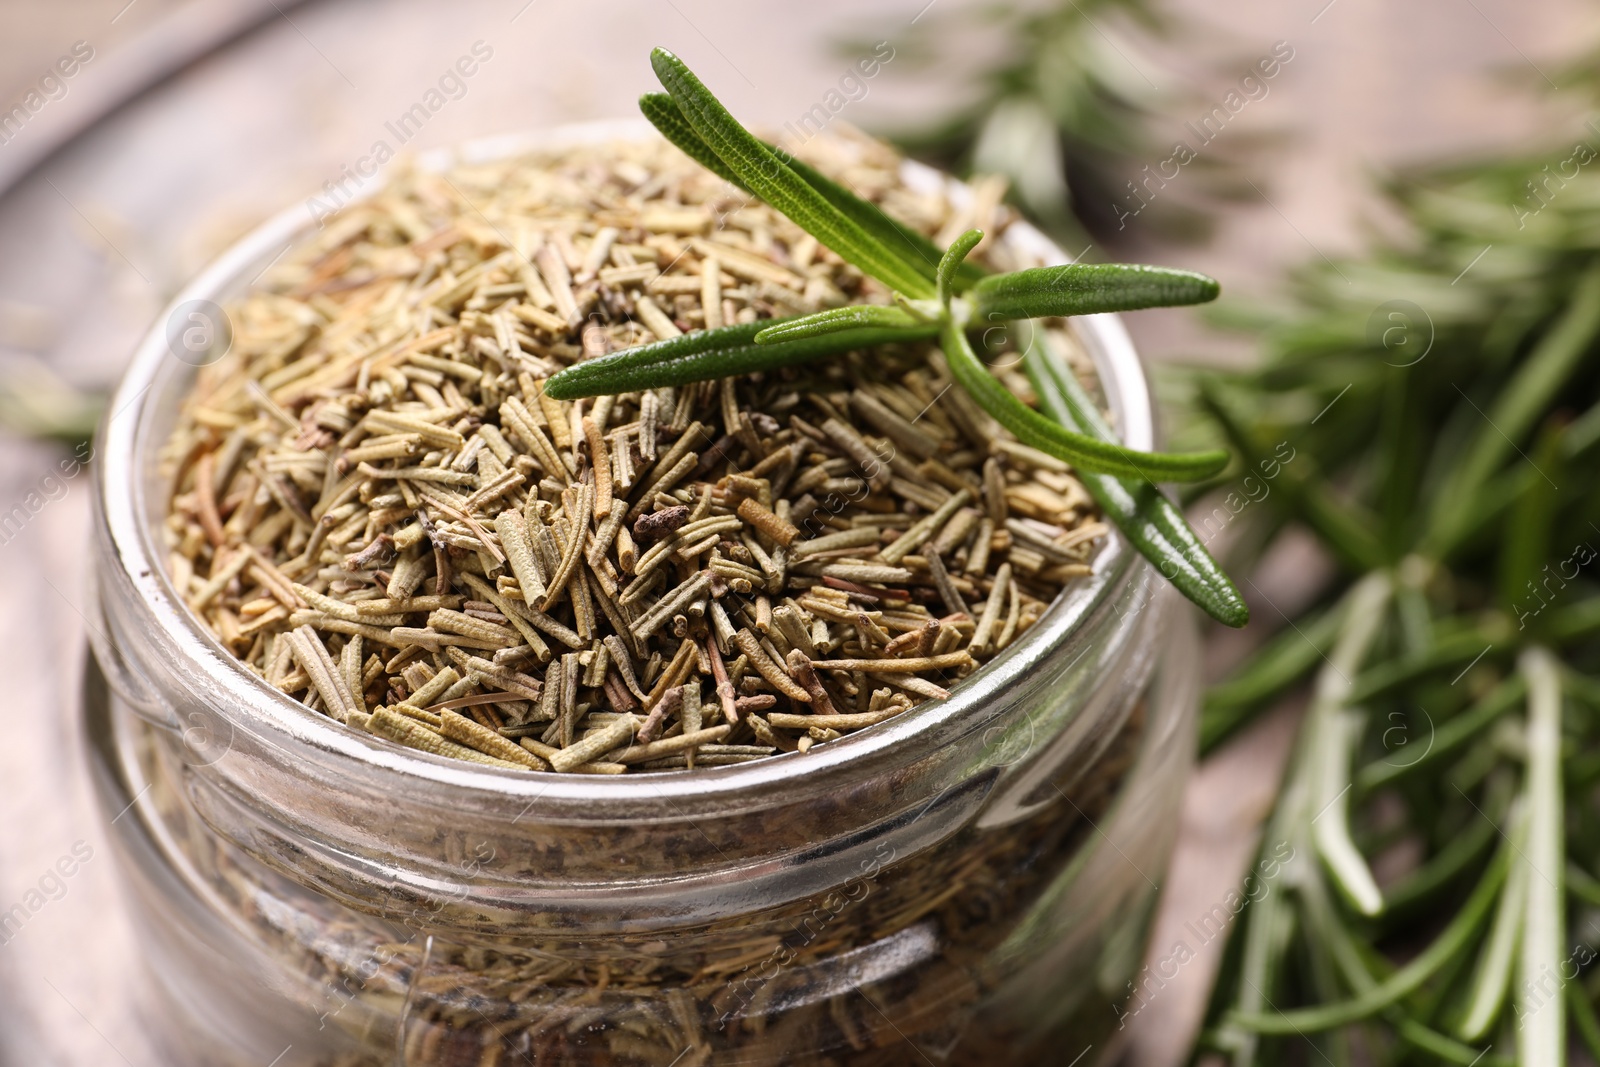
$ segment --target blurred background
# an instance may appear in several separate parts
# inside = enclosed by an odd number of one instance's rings
[[[1139,259],[1203,270],[1224,281],[1219,316],[1238,320],[1281,298],[1293,267],[1345,258],[1400,231],[1382,183],[1420,163],[1529,150],[1580,129],[1586,101],[1555,95],[1582,43],[1600,40],[1600,12],[1571,0],[1234,0],[1042,0],[1017,4],[947,0],[564,2],[553,0],[74,0],[0,0],[0,512],[24,516],[0,530],[0,676],[6,680],[0,785],[0,902],[16,899],[78,841],[94,851],[65,892],[0,947],[0,1060],[22,1064],[155,1064],[126,989],[133,949],[116,901],[113,869],[94,824],[72,717],[84,647],[89,477],[53,478],[59,459],[85,438],[134,345],[178,287],[211,257],[266,216],[306,199],[356,165],[454,61],[481,42],[493,55],[408,143],[408,151],[505,131],[632,115],[637,94],[653,86],[645,56],[654,44],[679,52],[745,121],[780,131],[835,85],[856,57],[886,43],[893,57],[838,116],[956,171],[1004,174],[1016,203],[1086,259]],[[1156,944],[1187,921],[1192,902],[1216,900],[1247,868],[1293,734],[1294,709],[1264,718],[1210,758],[1195,781]],[[1251,333],[1218,329],[1185,310],[1134,315],[1127,322],[1148,361],[1247,365],[1258,349]],[[1203,958],[1140,1014],[1129,1056],[1142,1065],[1185,1061],[1218,963]],[[1255,600],[1293,612],[1315,579],[1318,555],[1289,546],[1257,574]],[[1244,654],[1249,637],[1216,639],[1218,673]]]

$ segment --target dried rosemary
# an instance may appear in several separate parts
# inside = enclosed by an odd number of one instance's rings
[[[934,697],[1018,639],[1069,580],[1084,576],[1103,525],[1092,495],[1060,459],[1014,439],[972,401],[926,341],[900,334],[868,355],[574,401],[554,398],[544,385],[557,372],[651,344],[685,343],[720,325],[756,334],[772,320],[855,304],[887,308],[889,293],[775,210],[740,196],[664,143],[596,146],[442,173],[412,173],[342,215],[289,255],[235,309],[233,350],[201,373],[167,451],[175,488],[168,525],[173,583],[219,638],[268,683],[342,723],[417,749],[507,768],[615,774],[742,762],[831,740]],[[879,145],[843,138],[817,147],[814,165],[878,196],[924,234],[966,222],[951,205],[899,189],[896,158]],[[1001,386],[1027,396],[1028,380],[1012,372]],[[1072,335],[1056,324],[1052,342],[1072,353]]]

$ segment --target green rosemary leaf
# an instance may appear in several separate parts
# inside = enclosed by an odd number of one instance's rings
[[[1553,976],[1559,986],[1566,980],[1562,972],[1567,955],[1564,891],[1561,880],[1566,863],[1566,851],[1561,753],[1562,743],[1561,663],[1546,649],[1534,645],[1522,653],[1518,666],[1529,687],[1526,732],[1527,847],[1512,862],[1520,866],[1527,881],[1520,950],[1516,972],[1517,1047],[1519,1063],[1559,1065],[1564,1062],[1567,1040],[1564,996],[1546,997],[1541,986]]]
[[[640,97],[639,104],[642,113],[668,141],[702,166],[724,180],[748,193],[750,189],[717,155],[694,130],[668,93],[646,93]]]
[[[881,305],[852,305],[779,321],[775,323],[770,320],[761,324],[767,327],[754,335],[754,342],[760,346],[823,335],[848,329],[867,327],[902,329],[927,327],[931,324],[901,307]]]
[[[1470,741],[1480,738],[1493,722],[1517,705],[1525,695],[1525,685],[1520,676],[1512,675],[1471,706],[1427,734],[1432,743],[1421,755],[1414,758],[1404,757],[1408,762],[1393,762],[1392,756],[1374,760],[1355,776],[1357,792],[1365,796],[1419,769],[1432,767],[1443,757],[1450,756]]]
[[[545,393],[552,398],[564,400],[607,393],[625,392],[639,387],[603,388],[586,391],[591,384],[612,379],[634,369],[672,360],[749,345],[761,329],[786,320],[768,320],[764,322],[745,323],[687,333],[682,336],[622,350],[578,363],[554,375],[546,382]]]
[[[1321,878],[1309,877],[1296,885],[1296,895],[1301,899],[1301,916],[1305,939],[1308,992],[1319,1001],[1339,999],[1347,991],[1359,993],[1374,987],[1377,982],[1354,944],[1354,938],[1338,916],[1326,883]],[[1332,1062],[1341,1067],[1354,1067],[1349,1033],[1341,1030],[1328,1034],[1325,1043]]]
[[[826,200],[875,239],[885,248],[896,251],[906,262],[932,281],[941,250],[926,236],[895,219],[873,203],[862,198],[808,164],[763,141],[763,145],[777,156]],[[669,141],[720,177],[748,193],[750,189],[716,154],[691,126],[669,93],[653,93],[642,96],[639,104],[644,114]],[[965,291],[988,273],[977,264],[967,260],[959,269],[956,285],[957,291]]]
[[[982,408],[1025,443],[1046,452],[1085,471],[1143,480],[1197,481],[1210,477],[1227,465],[1228,454],[1220,451],[1188,454],[1140,452],[1065,429],[1011,395],[978,360],[962,328],[948,323],[940,336],[953,378]]]
[[[744,129],[678,57],[659,47],[652,52],[652,66],[689,124],[709,147],[750,190],[853,265],[897,291],[914,298],[932,297],[935,289],[924,274],[901,257],[880,245],[861,225],[840,211],[764,144]]]
[[[1480,414],[1483,426],[1463,459],[1457,464],[1436,495],[1424,547],[1436,558],[1445,559],[1460,543],[1466,517],[1487,482],[1515,451],[1520,455],[1520,444],[1572,375],[1579,370],[1600,328],[1600,267],[1594,267],[1578,279],[1564,313],[1520,364],[1520,368],[1497,390],[1497,400]]]
[[[1385,561],[1382,545],[1371,531],[1379,524],[1364,507],[1346,500],[1335,499],[1324,481],[1315,477],[1305,477],[1285,466],[1278,480],[1279,492],[1285,509],[1305,522],[1352,568],[1364,570],[1382,566]],[[1202,383],[1198,396],[1199,403],[1221,428],[1248,468],[1263,469],[1260,465],[1269,458],[1211,380]]]
[[[1552,540],[1553,528],[1559,512],[1560,495],[1555,486],[1568,483],[1563,456],[1563,425],[1547,424],[1538,435],[1535,446],[1530,449],[1529,464],[1535,476],[1525,480],[1523,489],[1502,526],[1499,566],[1500,603],[1504,610],[1515,617],[1524,613],[1519,606],[1536,586],[1542,570],[1556,555]],[[1519,629],[1526,625],[1526,620],[1518,618]]]
[[[1351,700],[1356,703],[1363,703],[1392,694],[1406,685],[1435,671],[1455,671],[1470,664],[1497,644],[1505,642],[1506,630],[1502,624],[1477,625],[1477,620],[1469,620],[1438,635],[1434,643],[1425,650],[1387,659],[1361,672],[1354,682]],[[1492,660],[1498,657],[1497,653],[1488,657]]]
[[[580,362],[547,380],[544,392],[553,399],[567,400],[672,386],[796,365],[829,356],[882,344],[928,339],[936,335],[938,326],[931,323],[915,328],[859,328],[828,333],[796,341],[764,345],[754,343],[754,334],[771,324],[771,320],[686,335]]]
[[[1105,474],[1079,471],[1080,482],[1140,553],[1149,559],[1176,588],[1213,618],[1235,628],[1248,623],[1248,606],[1176,507],[1159,489],[1144,479],[1121,479]],[[1110,427],[1105,424],[1090,397],[1059,362],[1031,346],[1024,356],[1024,367],[1033,384],[1044,412],[1068,430],[1089,434],[1103,441],[1115,440]]]
[[[955,240],[940,258],[936,272],[937,298],[941,305],[948,307],[958,269],[970,253],[983,239],[983,231],[978,229],[969,229]]]
[[[1169,268],[1121,264],[1072,264],[1024,270],[985,278],[971,288],[974,321],[1077,315],[1203,303],[1215,299],[1220,289],[1217,281],[1196,272]]]
[[[1408,1043],[1418,1049],[1432,1054],[1445,1062],[1456,1064],[1460,1067],[1516,1067],[1516,1062],[1508,1057],[1496,1055],[1489,1051],[1477,1049],[1460,1043],[1406,1015],[1397,1023],[1397,1033]]]
[[[1478,870],[1500,834],[1498,819],[1505,813],[1495,807],[1496,800],[1482,804],[1485,817],[1474,821],[1459,833],[1451,835],[1449,842],[1421,867],[1385,890],[1386,907],[1380,927],[1386,932],[1402,932],[1409,929],[1419,918],[1432,913],[1441,898],[1460,884],[1456,879]]]
[[[860,197],[802,161],[774,149],[802,178],[845,215],[853,220],[876,239],[883,247],[897,251],[904,260],[932,280],[941,252],[933,242],[921,233],[898,221],[874,204]],[[989,273],[972,260],[966,260],[958,268],[955,285],[956,291],[965,291]]]
[[[1578,902],[1593,907],[1600,907],[1600,880],[1591,875],[1575,862],[1569,859],[1564,875],[1564,880],[1569,890]],[[1582,988],[1580,983],[1577,988]]]
[[[1383,910],[1382,896],[1364,856],[1355,845],[1350,827],[1348,804],[1353,759],[1366,725],[1367,713],[1349,699],[1354,677],[1369,653],[1384,622],[1393,593],[1393,584],[1386,571],[1366,574],[1345,596],[1338,638],[1317,678],[1312,703],[1307,715],[1306,747],[1312,803],[1317,814],[1311,822],[1311,839],[1329,875],[1346,899],[1363,915],[1372,916]]]
[[[1500,1016],[1511,982],[1529,886],[1529,873],[1526,864],[1516,863],[1509,874],[1486,940],[1478,958],[1466,1007],[1456,1033],[1464,1040],[1473,1042],[1482,1040]],[[1520,855],[1527,846],[1527,817],[1525,809],[1516,814],[1510,840]]]

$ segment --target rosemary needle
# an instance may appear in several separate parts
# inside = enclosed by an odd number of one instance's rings
[[[1152,266],[1117,264],[1069,264],[1025,270],[984,278],[971,289],[972,320],[988,324],[998,319],[1023,319],[1090,314],[1202,303],[1216,299],[1219,289],[1217,281],[1199,273]]]
[[[1518,861],[1510,872],[1474,974],[1469,999],[1457,1032],[1464,1041],[1480,1041],[1487,1035],[1499,1016],[1511,984],[1525,914],[1530,872],[1528,864]],[[1510,841],[1520,857],[1527,848],[1527,812],[1519,810],[1511,820]]]
[[[1146,478],[1120,479],[1106,474],[1083,473],[1083,484],[1102,509],[1146,558],[1150,560],[1173,585],[1218,621],[1240,628],[1249,620],[1249,610],[1242,597],[1170,500]],[[1059,358],[1047,359],[1039,348],[1031,346],[1024,354],[1024,368],[1039,398],[1042,409],[1064,427],[1108,441],[1115,438],[1078,381],[1063,369]],[[1305,662],[1298,670],[1310,668],[1317,645],[1296,641],[1289,654]],[[1292,669],[1287,672],[1289,681],[1300,672]]]
[[[1519,667],[1527,682],[1528,706],[1526,734],[1528,807],[1527,818],[1527,850],[1516,859],[1524,885],[1526,908],[1517,970],[1518,1034],[1519,1061],[1526,1064],[1559,1064],[1564,1061],[1567,1042],[1564,996],[1550,995],[1542,986],[1552,980],[1559,982],[1567,953],[1562,879],[1565,867],[1564,823],[1561,772],[1561,689],[1558,663],[1547,649],[1535,646],[1523,651]]]
[[[688,68],[670,52],[657,47],[650,58],[657,75],[697,134],[748,188],[857,267],[896,290],[916,298],[934,295],[926,276],[896,253],[882,247],[861,225],[829,203],[827,199],[785,164],[778,155],[746,131]]]

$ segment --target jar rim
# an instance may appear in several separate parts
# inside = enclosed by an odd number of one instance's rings
[[[948,698],[927,700],[891,719],[801,753],[784,753],[733,766],[610,775],[580,775],[503,769],[468,763],[383,743],[317,713],[267,684],[225,648],[179,596],[170,579],[151,498],[150,453],[166,442],[152,439],[151,414],[162,397],[156,385],[175,371],[164,325],[180,306],[195,299],[225,303],[240,296],[277,257],[316,228],[304,206],[287,207],[231,246],[175,295],[139,344],[98,430],[97,514],[118,567],[137,595],[136,622],[207,678],[207,701],[231,729],[249,731],[281,750],[303,746],[324,756],[448,789],[559,803],[653,801],[745,793],[825,778],[863,766],[923,760],[957,730],[961,735],[985,725],[983,706],[1003,704],[993,698],[1057,646],[1088,634],[1103,608],[1138,570],[1139,559],[1114,527],[1092,562],[1093,574],[1068,585],[1035,624],[1011,646],[953,687]],[[1074,317],[1074,333],[1093,361],[1108,405],[1128,447],[1148,450],[1156,443],[1152,402],[1143,369],[1130,337],[1116,314]],[[413,165],[428,170],[658,135],[644,120],[614,120],[490,137],[420,154]],[[1048,265],[1073,259],[1035,227],[1018,219],[999,238],[1018,252]],[[945,190],[957,204],[972,195],[965,183],[909,159],[901,163],[901,178],[911,189]],[[362,182],[352,201],[369,197],[386,183],[382,171]]]

